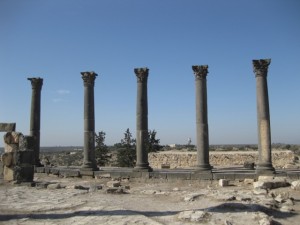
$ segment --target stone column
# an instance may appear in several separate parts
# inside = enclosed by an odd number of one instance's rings
[[[136,166],[133,171],[152,171],[152,169],[149,165],[148,158],[148,153],[146,147],[146,142],[148,138],[148,115],[147,84],[148,74],[149,68],[135,68],[134,71],[136,75],[137,79],[137,91],[136,126],[136,147],[137,159]]]
[[[268,67],[272,59],[261,59],[259,60],[253,60],[253,65],[254,71],[256,78],[256,84],[257,106],[257,113],[258,135],[258,141],[259,161],[256,169],[258,173],[269,172],[275,171],[272,165],[271,152],[271,142],[270,119],[268,94],[267,78]]]
[[[98,170],[95,159],[95,124],[94,101],[94,85],[97,74],[94,72],[81,72],[82,77],[84,85],[84,157],[83,164],[81,170],[92,171]]]
[[[207,103],[207,91],[206,78],[208,71],[208,65],[202,65],[200,66],[192,66],[195,75],[196,97],[196,118],[197,140],[197,171],[211,171],[211,167],[209,163],[209,139],[208,126]]]
[[[33,136],[34,142],[34,148],[33,146],[34,154],[34,165],[37,166],[42,166],[40,162],[39,156],[40,148],[40,130],[41,110],[41,91],[43,83],[43,79],[38,77],[39,78],[29,78],[27,79],[31,81],[32,89],[31,107],[30,126],[30,135]]]

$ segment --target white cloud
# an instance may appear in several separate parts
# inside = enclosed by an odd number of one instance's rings
[[[56,91],[58,92],[57,93],[61,95],[71,94],[70,93],[70,91],[69,90],[61,89]]]

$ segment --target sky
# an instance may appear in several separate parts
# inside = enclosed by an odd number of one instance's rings
[[[44,81],[41,104],[41,146],[72,146],[83,145],[83,83],[80,72],[95,71],[98,75],[95,82],[95,132],[104,131],[106,135],[106,145],[112,145],[121,141],[128,127],[135,137],[136,121],[136,97],[137,81],[133,68],[149,67],[148,88],[148,128],[156,131],[161,144],[187,144],[189,137],[196,144],[195,80],[191,65],[208,65],[207,90],[209,136],[209,144],[257,144],[256,80],[251,60],[271,58],[268,75],[268,81],[272,143],[300,144],[300,14],[300,0],[226,0],[151,0],[44,0],[0,0],[0,122],[16,122],[18,131],[28,136],[30,128],[31,85],[27,77],[42,77]]]

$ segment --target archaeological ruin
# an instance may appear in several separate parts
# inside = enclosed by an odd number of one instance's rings
[[[97,74],[94,72],[81,72],[81,76],[84,86],[84,105],[83,109],[84,125],[83,140],[84,138],[83,161],[81,167],[54,167],[42,166],[39,159],[40,149],[41,91],[43,83],[43,78],[27,78],[31,81],[32,89],[30,127],[30,135],[26,136],[15,131],[16,124],[0,123],[0,131],[4,132],[5,152],[2,156],[2,163],[4,166],[4,176],[6,180],[21,182],[33,181],[33,170],[37,173],[48,173],[68,177],[79,177],[84,176],[99,177],[103,176],[118,177],[145,178],[176,179],[223,179],[254,178],[262,174],[271,174],[279,176],[295,176],[298,178],[298,173],[291,171],[275,170],[272,164],[271,136],[269,103],[267,79],[268,69],[271,59],[261,59],[252,61],[256,80],[257,116],[258,144],[258,159],[251,155],[255,160],[247,164],[244,168],[223,168],[214,168],[215,160],[209,152],[209,136],[207,104],[207,83],[208,65],[194,65],[192,68],[195,78],[196,127],[197,148],[197,152],[186,155],[182,166],[177,166],[176,164],[181,156],[179,153],[175,161],[170,158],[168,163],[173,165],[167,168],[159,167],[166,162],[153,154],[148,154],[145,141],[148,135],[148,95],[147,84],[149,73],[149,68],[135,68],[134,70],[137,80],[136,117],[136,166],[133,168],[124,168],[106,167],[98,168],[95,158],[95,136],[94,87]],[[243,156],[240,160],[245,160],[249,158]],[[151,157],[151,165],[148,157]]]

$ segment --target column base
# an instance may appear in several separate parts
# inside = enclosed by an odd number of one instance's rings
[[[83,165],[82,166],[80,169],[80,170],[85,171],[97,171],[100,169],[95,165],[94,165],[91,163],[87,163]]]
[[[275,169],[272,165],[271,163],[261,163],[257,165],[256,170],[256,174],[273,174],[275,173]]]
[[[201,165],[197,165],[195,169],[195,172],[207,172],[205,171],[210,172],[211,172],[211,171],[213,167],[209,164],[203,164]]]
[[[134,172],[152,172],[153,170],[149,165],[148,163],[144,164],[140,164],[136,165],[133,169]]]

